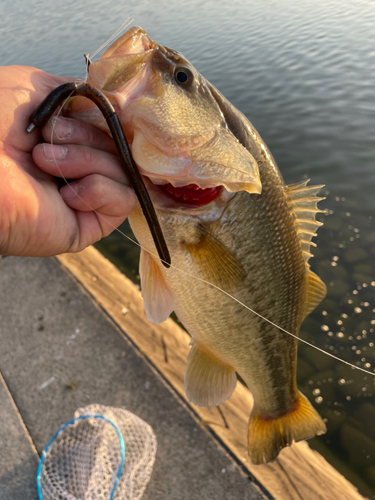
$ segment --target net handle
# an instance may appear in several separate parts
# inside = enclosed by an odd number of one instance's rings
[[[36,479],[37,484],[37,488],[39,500],[43,500],[42,496],[41,485],[41,473],[43,462],[48,450],[52,443],[61,432],[68,426],[80,420],[91,418],[95,418],[103,420],[110,424],[116,432],[119,439],[121,451],[121,459],[119,467],[109,499],[109,500],[113,500],[114,494],[118,484],[123,468],[125,457],[125,445],[120,431],[116,425],[110,420],[102,415],[96,414],[89,414],[87,415],[82,415],[71,420],[66,423],[59,428],[50,439],[43,451],[41,457],[38,468]]]

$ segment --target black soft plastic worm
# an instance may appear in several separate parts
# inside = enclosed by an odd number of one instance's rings
[[[106,120],[116,146],[121,162],[138,199],[147,222],[158,253],[161,260],[165,267],[169,268],[171,263],[170,255],[153,205],[143,180],[131,155],[129,149],[121,124],[110,101],[106,98],[104,94],[94,87],[86,83],[71,82],[62,85],[53,90],[43,101],[30,117],[30,124],[26,130],[30,133],[36,128],[40,128],[44,127],[55,111],[68,97],[77,96],[83,96],[93,101],[98,107]]]

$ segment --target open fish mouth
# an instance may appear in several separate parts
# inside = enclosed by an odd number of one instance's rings
[[[158,179],[156,184],[153,178],[142,172],[142,176],[144,180],[147,190],[157,211],[162,212],[166,211],[188,215],[197,216],[202,220],[215,220],[221,215],[227,204],[236,194],[228,191],[221,185],[215,186],[207,184],[198,180],[188,183],[189,181],[182,184],[180,179],[177,183],[172,179]]]

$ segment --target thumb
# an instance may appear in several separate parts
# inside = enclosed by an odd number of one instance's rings
[[[0,89],[4,90],[0,100],[6,99],[6,103],[12,103],[4,109],[6,116],[2,116],[3,122],[3,139],[12,147],[17,150],[24,151],[31,151],[41,140],[41,133],[36,131],[31,134],[26,133],[26,129],[30,123],[30,116],[50,92],[55,88],[60,85],[74,80],[74,78],[63,77],[49,74],[45,72],[35,68],[23,66],[11,66],[2,69],[0,76]],[[6,88],[5,85],[4,79],[6,79]]]

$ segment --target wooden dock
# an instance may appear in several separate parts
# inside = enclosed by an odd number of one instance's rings
[[[91,296],[96,304],[101,308],[144,355],[169,387],[177,393],[198,423],[208,431],[212,437],[234,460],[243,473],[255,477],[276,500],[363,500],[357,489],[340,474],[318,453],[310,448],[306,442],[296,443],[282,451],[277,459],[271,464],[255,466],[251,463],[247,455],[247,424],[252,405],[251,393],[239,383],[232,397],[218,408],[203,408],[192,405],[186,401],[183,384],[189,340],[189,336],[171,319],[157,326],[148,322],[143,309],[143,302],[138,288],[94,248],[91,247],[78,254],[66,254],[58,257],[59,262],[79,283]]]

